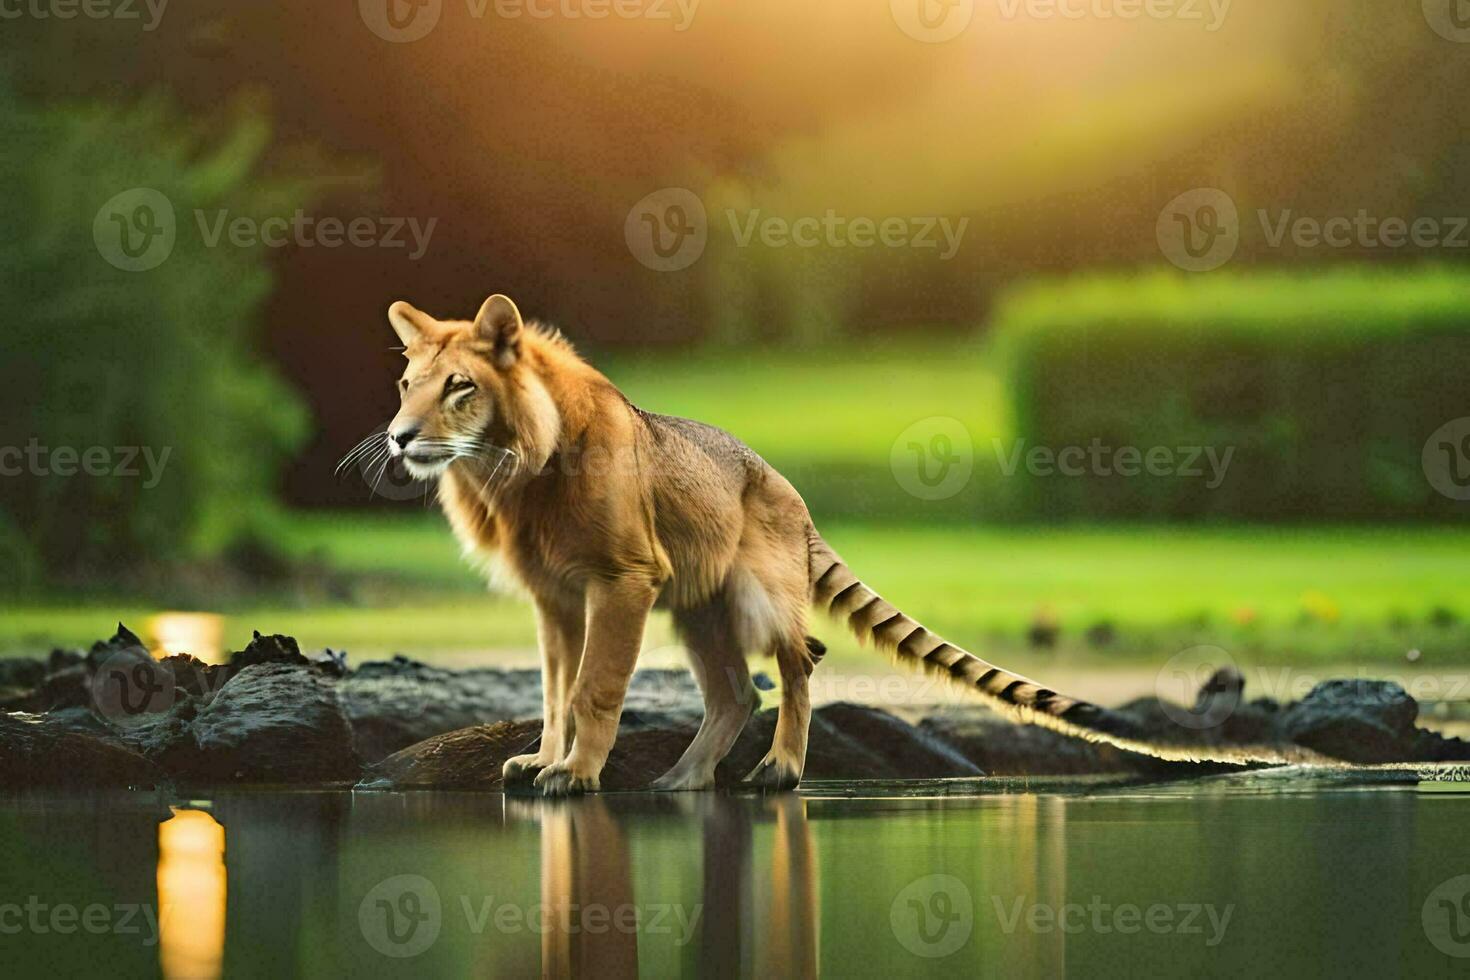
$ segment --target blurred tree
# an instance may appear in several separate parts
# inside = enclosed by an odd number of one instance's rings
[[[30,106],[0,84],[0,123],[7,135],[0,158],[9,189],[0,199],[0,300],[7,314],[0,345],[0,583],[13,586],[55,575],[113,578],[122,567],[220,551],[269,520],[279,465],[306,433],[303,404],[256,352],[260,313],[273,281],[261,253],[203,235],[196,215],[289,215],[319,192],[320,183],[287,174],[258,172],[271,130],[259,107],[242,102],[206,122],[190,121],[160,98],[129,105]]]

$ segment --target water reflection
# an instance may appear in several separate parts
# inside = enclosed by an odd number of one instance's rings
[[[226,935],[227,886],[224,828],[205,811],[174,808],[172,817],[159,825],[159,849],[157,876],[161,937],[159,953],[161,971],[166,980],[205,980],[220,976]]]
[[[761,800],[708,795],[673,797],[669,806],[629,807],[599,796],[568,803],[510,801],[512,815],[540,823],[541,901],[544,912],[541,971],[544,976],[639,976],[639,939],[667,933],[677,945],[694,944],[705,976],[816,976],[818,972],[819,924],[815,854],[804,800],[793,795]],[[701,828],[701,867],[687,869],[700,875],[699,901],[691,905],[638,901],[625,822],[647,816],[650,811],[676,814]],[[768,822],[773,835],[766,858],[756,861],[753,826]]]
[[[238,792],[192,801],[142,795],[0,797],[0,936],[6,976],[107,974],[138,977],[705,975],[720,977],[909,974],[1006,976],[1120,972],[1229,974],[1252,970],[1340,975],[1442,969],[1470,927],[1470,860],[1459,797],[1391,786],[1292,789],[1284,781],[1166,787],[1054,786],[1044,792],[1007,790],[996,780],[985,795],[937,800],[854,795],[757,797],[612,795],[560,802],[482,794]]]

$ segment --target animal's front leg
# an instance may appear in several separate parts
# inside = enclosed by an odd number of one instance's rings
[[[571,739],[569,710],[572,689],[583,653],[585,612],[582,604],[539,598],[536,603],[538,616],[538,635],[543,667],[542,675],[544,708],[542,737],[538,751],[508,759],[503,768],[504,781],[508,784],[529,779],[566,756]]]
[[[594,583],[588,587],[586,642],[581,666],[573,686],[570,706],[575,735],[567,758],[544,769],[535,782],[549,796],[598,790],[600,774],[615,741],[623,702],[641,645],[646,620],[658,590],[647,577],[626,576],[612,581]]]

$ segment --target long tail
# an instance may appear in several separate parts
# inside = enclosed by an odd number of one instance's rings
[[[850,569],[813,529],[810,533],[810,571],[813,603],[835,617],[844,618],[861,643],[869,642],[931,672],[940,674],[983,696],[992,707],[1024,723],[1034,724],[1071,736],[1112,744],[1120,749],[1172,761],[1246,764],[1331,763],[1324,756],[1296,746],[1252,746],[1162,741],[1143,732],[1131,718],[1088,702],[1065,696],[1031,680],[995,666],[940,638],[884,600],[855,576]]]

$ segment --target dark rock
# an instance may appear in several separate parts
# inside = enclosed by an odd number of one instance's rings
[[[40,660],[28,658],[0,658],[0,688],[9,688],[27,692],[41,684],[48,672],[47,664]]]
[[[47,663],[47,672],[52,673],[57,672],[69,667],[77,666],[85,662],[85,654],[75,650],[53,649],[50,654]]]
[[[951,746],[881,711],[857,705],[836,704],[814,712],[805,776],[809,779],[870,779],[935,778],[982,775],[979,769]],[[380,788],[413,789],[502,789],[501,768],[508,758],[534,750],[540,735],[540,721],[528,720],[484,725],[440,735],[404,749],[370,767],[364,783]],[[675,764],[693,736],[698,726],[669,719],[660,726],[623,727],[600,779],[604,791],[643,789]],[[778,711],[770,708],[753,716],[728,756],[716,770],[717,786],[734,787],[759,762],[769,748]]]
[[[411,789],[502,789],[501,770],[507,759],[526,752],[539,736],[541,727],[538,722],[513,722],[503,721],[495,724],[474,726],[443,734],[403,749],[368,767],[362,784],[376,788]]]
[[[312,659],[311,663],[327,674],[334,677],[345,677],[351,672],[347,664],[347,651],[336,652],[327,647],[322,654]]]
[[[1279,731],[1290,741],[1329,756],[1351,762],[1372,763],[1412,760],[1419,732],[1414,726],[1419,706],[1397,683],[1363,680],[1335,680],[1319,683],[1303,699],[1288,706],[1279,715]]]
[[[157,786],[166,782],[163,773],[150,761],[135,751],[112,741],[76,730],[47,718],[25,714],[0,713],[0,788],[11,789],[38,787],[94,787],[117,788]]]
[[[951,708],[922,720],[920,729],[952,746],[974,764],[991,775],[1063,775],[1136,771],[1149,765],[1142,758],[1107,745],[1070,737],[1034,726],[1016,725],[984,707],[977,705]]]
[[[230,666],[206,664],[187,654],[178,654],[161,659],[159,665],[170,673],[176,692],[206,699],[212,698],[228,681],[234,672]]]
[[[872,762],[875,778],[943,778],[965,776],[981,776],[986,773],[964,754],[929,731],[917,728],[877,708],[849,703],[835,703],[819,709],[814,713],[814,727],[820,722],[822,748],[810,743],[806,776],[815,779],[847,779],[860,750]]]
[[[270,662],[254,664],[238,672],[214,697],[196,711],[191,702],[176,704],[167,719],[141,737],[151,757],[173,775],[198,783],[278,782],[283,783],[324,783],[354,780],[361,774],[361,762],[353,747],[352,733],[335,684],[307,666]]]
[[[120,654],[131,655],[140,653],[147,655],[146,645],[120,621],[114,636],[106,641],[96,641],[85,657],[85,663],[90,670],[95,671],[114,656]]]
[[[542,708],[539,671],[511,671],[489,670],[450,671],[398,657],[391,661],[365,664],[339,683],[343,708],[353,730],[356,747],[363,760],[374,761],[430,737],[459,729],[522,718],[540,717]]]
[[[229,666],[234,673],[252,665],[272,663],[281,663],[302,666],[308,665],[309,661],[301,654],[298,643],[293,637],[277,634],[264,636],[258,631],[254,631],[252,640],[244,651],[236,652],[231,658]]]
[[[429,666],[400,656],[390,661],[366,663],[341,682],[342,701],[353,728],[359,755],[371,762],[428,738],[463,728],[503,721],[540,719],[543,708],[540,671],[483,669],[452,671]],[[634,675],[625,703],[622,731],[680,723],[697,725],[702,713],[702,698],[689,671],[641,670]]]

